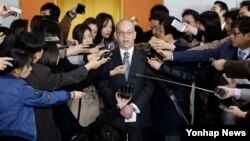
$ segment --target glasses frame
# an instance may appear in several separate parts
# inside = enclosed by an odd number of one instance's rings
[[[122,31],[118,31],[117,34],[120,36],[124,37],[125,35],[130,36],[135,32],[134,30],[132,31],[125,31],[127,32]]]
[[[239,34],[242,34],[242,32],[238,32],[232,31],[231,34],[232,35],[235,37]]]

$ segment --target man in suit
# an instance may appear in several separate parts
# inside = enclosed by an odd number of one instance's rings
[[[129,67],[125,74],[113,76],[109,80],[101,81],[99,85],[99,89],[100,93],[104,98],[105,106],[104,112],[112,107],[116,106],[115,95],[121,85],[128,84],[133,85],[133,89],[132,98],[129,104],[120,109],[120,115],[118,116],[112,121],[128,133],[128,141],[144,141],[149,140],[149,128],[151,125],[151,116],[150,111],[149,100],[153,92],[154,87],[150,80],[145,78],[140,77],[136,77],[136,74],[140,74],[147,75],[148,69],[150,68],[147,63],[146,55],[144,51],[136,48],[134,48],[134,42],[136,35],[134,24],[129,20],[124,19],[119,21],[116,28],[117,34],[117,39],[120,47],[114,50],[109,62],[105,67],[106,69],[111,70],[123,63],[124,58],[128,59],[125,64]]]

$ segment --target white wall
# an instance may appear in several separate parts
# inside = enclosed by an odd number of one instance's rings
[[[171,17],[172,16],[174,16],[181,20],[181,15],[184,9],[190,8],[191,9],[195,10],[200,13],[204,12],[205,11],[210,10],[213,4],[216,0],[164,0],[164,5],[169,9]],[[226,3],[229,9],[238,7],[239,9],[239,5],[242,0],[219,0]]]
[[[19,18],[19,15],[16,16],[18,17],[11,16],[4,19],[1,26],[9,27],[12,21]],[[0,0],[0,4],[9,4],[14,6],[19,7],[19,0]]]

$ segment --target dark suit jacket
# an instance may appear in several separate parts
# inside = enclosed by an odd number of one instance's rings
[[[212,58],[216,59],[216,60],[220,59],[224,59],[229,60],[234,59],[237,53],[237,48],[232,46],[232,44],[228,42],[226,42],[221,46],[217,48],[204,50],[191,50],[183,52],[184,51],[177,52],[173,52],[173,61],[180,62],[209,62],[209,59]]]
[[[232,78],[245,78],[250,79],[250,62],[249,60],[235,61],[230,60],[226,61],[226,62],[224,66],[224,71],[227,76],[227,77]]]
[[[150,113],[149,100],[154,90],[154,86],[150,80],[142,77],[136,77],[136,74],[142,74],[147,75],[147,71],[149,67],[147,63],[145,51],[135,48],[132,56],[132,60],[130,65],[130,69],[128,79],[128,83],[133,84],[134,86],[133,94],[131,102],[135,104],[140,109],[141,113],[137,115],[137,122],[128,124],[134,127],[143,127],[151,125],[151,118]],[[99,90],[101,95],[103,96],[105,104],[105,108],[111,108],[115,106],[116,105],[115,94],[120,86],[126,84],[125,77],[125,75],[121,74],[123,75],[117,75],[110,78],[109,80],[101,81],[99,85]],[[106,64],[105,68],[109,70],[113,69],[117,66],[122,65],[122,61],[119,48],[118,48],[113,51],[113,55],[111,56],[111,60]],[[119,115],[120,121],[124,123],[124,119],[121,115],[120,117]]]

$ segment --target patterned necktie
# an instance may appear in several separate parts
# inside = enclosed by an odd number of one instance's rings
[[[125,71],[125,76],[126,82],[128,80],[129,68],[130,64],[129,63],[129,52],[124,52],[123,63],[123,64],[127,64],[128,66],[128,68],[126,72]]]
[[[244,51],[239,50],[238,53],[238,60],[243,60],[246,54]]]

